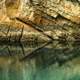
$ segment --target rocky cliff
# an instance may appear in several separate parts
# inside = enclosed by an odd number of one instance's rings
[[[79,41],[80,39],[80,0],[12,0],[14,1],[10,0],[0,0],[0,22],[1,26],[0,27],[2,27],[6,28],[4,25],[13,27],[13,29],[15,25],[16,28],[22,29],[22,26],[24,26],[25,30],[24,29],[25,33],[25,34],[29,34],[30,33],[32,37],[32,33],[29,32],[36,32],[38,38],[41,34],[45,33],[44,35],[45,36],[49,38],[50,38],[50,37],[54,39],[75,40],[75,39]],[[10,32],[12,31],[9,31],[9,32],[8,36],[10,37],[11,36]],[[35,28],[33,26],[37,27],[39,29],[35,30]],[[9,30],[10,30],[9,27],[7,27],[7,33],[8,31]],[[17,30],[15,29],[14,29],[15,31]],[[48,35],[46,36],[45,34],[46,34]],[[39,32],[40,34],[38,34]],[[29,33],[26,33],[27,32]]]

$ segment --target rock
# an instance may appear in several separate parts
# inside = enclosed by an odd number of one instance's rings
[[[9,17],[13,17],[15,15],[16,16],[17,15],[20,4],[20,0],[5,0],[6,13]]]
[[[28,40],[32,41],[30,40],[36,40],[34,39],[38,40],[45,41],[49,39],[46,39],[44,35],[40,33],[33,28],[32,29],[32,25],[26,24],[23,22],[19,21],[15,19],[16,17],[20,18],[25,21],[28,20],[33,22],[31,23],[34,23],[39,29],[43,30],[44,33],[47,32],[46,34],[50,36],[54,39],[59,39],[57,40],[61,39],[66,40],[70,41],[68,40],[72,40],[74,41],[77,37],[77,40],[80,40],[79,36],[80,28],[80,1],[76,0],[75,1],[73,0],[13,0],[15,1],[9,0],[0,0],[0,22],[0,27],[3,27],[3,28],[1,28],[0,33],[1,33],[0,36],[3,37],[4,37],[4,36],[7,32],[9,27],[1,26],[3,24],[7,25],[6,26],[10,25],[11,28],[15,28],[14,29],[12,32],[10,29],[9,34],[10,35],[5,36],[5,38],[4,39],[7,39],[7,36],[12,38],[10,40],[15,40],[15,36],[13,36],[17,34],[18,37],[16,38],[19,38],[21,34],[19,33],[21,32],[18,32],[17,27],[20,29],[18,30],[21,31],[23,26],[24,26],[25,37],[23,34],[23,41],[27,41],[25,40],[29,38],[31,38]],[[35,33],[36,34],[32,37],[29,36],[33,34]],[[3,30],[4,33],[2,33],[2,30],[5,27],[6,30]],[[13,33],[16,31],[16,32],[14,35]],[[1,37],[0,39],[4,40]],[[31,33],[28,35],[26,34]],[[31,31],[32,33],[29,32]],[[75,32],[79,32],[77,33]],[[25,38],[26,35],[26,39]],[[12,34],[12,37],[11,36]]]
[[[25,8],[26,6],[27,10],[24,11],[33,12],[34,10],[34,14],[36,11],[36,14],[38,10],[43,11],[45,13],[46,13],[51,16],[56,17],[58,16],[58,14],[70,20],[79,24],[80,22],[80,5],[78,0],[73,1],[75,0],[32,0],[31,5],[30,4],[29,6],[30,2],[26,2]],[[31,11],[29,11],[30,8]]]
[[[35,16],[35,13],[37,13],[43,16],[44,16],[44,12],[45,13],[55,18],[59,16],[57,15],[60,15],[67,19],[71,20],[71,21],[79,24],[80,22],[80,1],[78,0],[13,0],[15,1],[9,0],[1,0],[0,3],[0,18],[3,19],[4,15],[7,15],[8,17],[23,16],[23,17],[28,16],[28,20],[29,19],[33,21]]]

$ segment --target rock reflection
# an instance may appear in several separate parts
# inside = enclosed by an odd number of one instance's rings
[[[60,66],[66,63],[67,62],[72,60],[80,56],[80,55],[79,51],[80,53],[79,42],[78,44],[73,42],[67,43],[69,42],[65,43],[67,42],[62,43],[57,41],[58,42],[54,41],[53,43],[47,45],[41,49],[37,49],[39,50],[33,52],[33,54],[31,54],[31,57],[29,53],[29,57],[27,54],[26,60],[28,60],[35,59],[36,63],[35,62],[36,66],[46,67],[52,64],[58,63],[59,67]],[[23,60],[24,62],[24,57]]]
[[[48,44],[46,44],[46,45],[42,43],[43,44],[33,44],[35,43],[27,44],[16,44],[0,45],[0,80],[15,80],[13,79],[18,80],[79,80],[80,78],[80,73],[79,68],[80,70],[80,65],[78,64],[80,64],[79,60],[80,56],[80,45],[79,45],[80,43],[68,42],[64,42],[64,43],[56,41],[53,42]],[[28,55],[31,55],[27,53],[32,53],[32,51],[34,55],[33,55],[29,57]],[[24,58],[27,54],[28,57],[24,59]],[[39,47],[44,46],[41,48]],[[31,45],[32,44],[34,45]],[[39,50],[36,50],[37,49]],[[20,60],[21,59],[23,60]]]

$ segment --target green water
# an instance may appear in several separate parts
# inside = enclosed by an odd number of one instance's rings
[[[32,44],[34,43],[22,45],[21,44],[19,45],[0,45],[0,80],[80,80],[80,48],[79,43],[71,43],[73,42],[67,43],[63,43],[65,44],[58,42],[53,42],[38,50],[36,50],[38,47],[44,45],[42,44]],[[33,51],[34,49],[34,55],[29,56],[25,58],[24,57]]]

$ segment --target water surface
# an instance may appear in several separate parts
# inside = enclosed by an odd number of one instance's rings
[[[45,44],[46,43],[38,44],[33,44],[35,43],[27,44],[14,44],[16,45],[11,44],[7,44],[5,45],[1,44],[0,47],[0,80],[80,80],[80,48],[79,43],[69,42],[70,43],[64,42],[64,44],[60,42],[54,41],[53,43]],[[32,52],[33,54],[33,55],[31,54]],[[30,54],[32,55],[29,55]],[[30,56],[27,56],[28,55]]]

